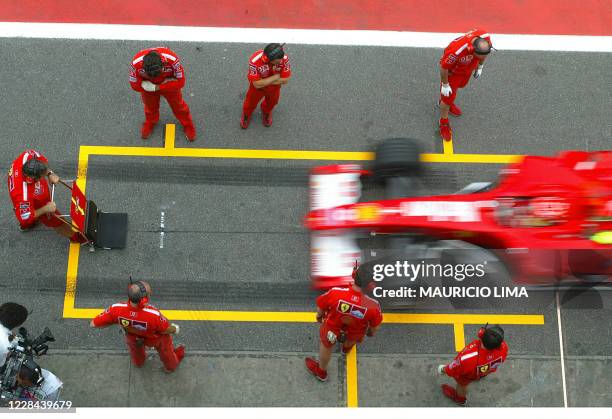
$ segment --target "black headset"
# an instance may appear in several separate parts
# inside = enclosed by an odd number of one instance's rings
[[[484,38],[478,36],[478,37],[473,38],[472,43],[471,41],[473,51],[477,54],[480,55],[487,55],[491,52],[492,48],[491,43]],[[476,46],[481,42],[478,41],[483,40],[487,43],[488,47],[486,50],[480,49]]]
[[[482,341],[486,334],[490,334],[493,335],[499,340],[500,344],[504,341],[504,330],[498,325],[496,325],[489,327],[487,322],[485,326],[480,328],[478,332],[478,338]]]
[[[264,50],[266,57],[270,60],[280,59],[284,57],[284,52],[283,48],[285,44],[285,43],[281,44],[275,43],[266,46]]]
[[[142,281],[138,281],[134,282],[132,279],[131,274],[129,278],[131,285],[137,285],[139,289],[138,293],[134,294],[128,296],[130,301],[135,304],[139,304],[137,305],[142,308],[149,302],[148,293],[144,284]]]

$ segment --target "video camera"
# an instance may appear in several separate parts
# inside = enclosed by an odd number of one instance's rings
[[[40,368],[33,360],[34,356],[38,357],[46,354],[49,348],[46,342],[54,342],[55,338],[47,326],[38,337],[31,339],[26,328],[20,327],[16,336],[11,336],[10,341],[11,345],[9,349],[5,363],[0,369],[0,406],[9,401],[18,398],[15,392],[17,389],[17,377],[23,365],[27,364],[29,368],[33,365],[40,370]],[[39,382],[33,384],[40,384],[42,381],[42,375],[40,375]]]

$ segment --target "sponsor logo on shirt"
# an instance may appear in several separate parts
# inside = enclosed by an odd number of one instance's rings
[[[494,371],[501,365],[502,361],[501,357],[495,359],[495,360],[482,365],[478,365],[477,367],[477,371],[480,376],[484,376]]]
[[[129,319],[123,317],[119,317],[119,319],[121,326],[127,329],[128,328],[132,328],[141,331],[146,331],[147,329],[147,322],[140,321]]]
[[[37,181],[34,185],[34,194],[37,195],[41,195],[42,193],[42,186],[40,182],[41,181]]]
[[[347,314],[359,319],[363,319],[367,311],[367,308],[341,300],[340,300],[337,307],[337,311],[341,313]]]

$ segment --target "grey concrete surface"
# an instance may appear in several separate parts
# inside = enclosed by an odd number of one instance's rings
[[[329,382],[320,383],[309,374],[304,366],[304,353],[259,353],[235,352],[221,353],[189,352],[177,370],[171,374],[165,373],[155,351],[149,351],[145,365],[141,369],[131,366],[127,352],[107,351],[65,351],[45,357],[45,367],[58,376],[65,383],[61,399],[72,401],[74,407],[196,407],[200,406],[217,407],[266,407],[273,406],[296,407],[345,407],[346,370],[339,357],[329,365]]]
[[[426,407],[430,406],[451,407],[455,404],[444,397],[440,389],[441,384],[455,385],[452,379],[437,374],[437,365],[450,362],[451,357],[432,357],[397,355],[372,356],[367,355],[359,358],[358,366],[360,389],[360,402],[361,406],[380,407]],[[563,406],[563,396],[560,386],[560,364],[557,358],[531,357],[512,357],[495,373],[478,382],[471,384],[468,388],[468,405],[476,407],[554,407]]]

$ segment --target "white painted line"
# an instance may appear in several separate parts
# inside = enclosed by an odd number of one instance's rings
[[[166,212],[162,211],[160,217],[160,241],[159,248],[162,249],[164,248],[164,242],[165,234],[164,230],[165,226],[165,213]]]
[[[436,48],[445,48],[451,40],[461,34],[455,33],[407,32],[391,31],[341,30],[285,29],[199,27],[139,25],[85,24],[73,23],[42,23],[0,22],[0,37],[9,38],[41,38],[162,41],[221,43],[248,43],[265,44],[273,40],[290,44],[341,45]],[[612,52],[612,36],[539,35],[501,34],[492,34],[493,45],[500,50],[580,51],[585,52]]]
[[[560,302],[559,297],[559,293],[558,289],[555,293],[558,325],[559,338],[560,350],[561,363],[562,379],[563,395],[564,401],[564,407],[568,408],[566,379],[565,366],[564,350],[561,317]]]

